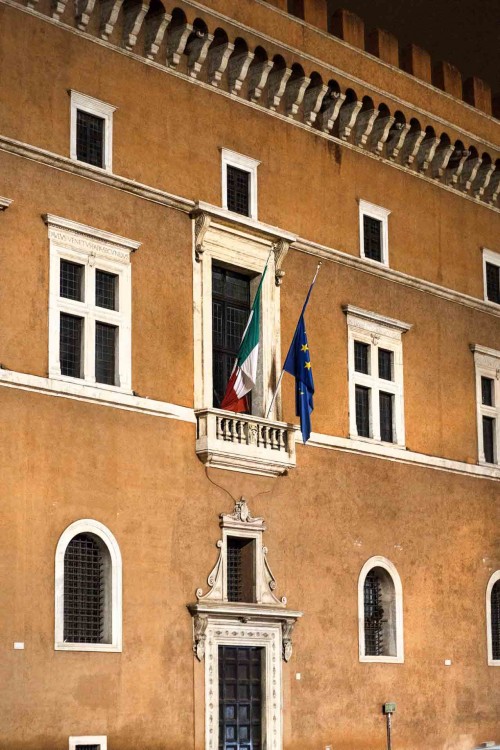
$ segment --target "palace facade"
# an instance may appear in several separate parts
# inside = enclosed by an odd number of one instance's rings
[[[205,4],[196,0],[0,0],[0,328],[1,500],[0,547],[0,748],[20,750],[382,750],[389,718],[397,750],[469,750],[500,739],[500,516],[500,129],[489,87],[413,45],[404,49],[385,31],[364,29],[362,19],[321,0],[213,0]],[[273,401],[282,366],[318,262],[322,264],[305,316],[315,390],[311,438],[304,446],[295,411],[294,380],[286,374]],[[246,414],[219,409],[257,289],[267,267],[261,288],[258,376]]]

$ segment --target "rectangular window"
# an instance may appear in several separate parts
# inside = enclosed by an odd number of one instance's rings
[[[491,263],[486,262],[486,285],[487,299],[500,305],[500,267]]]
[[[249,173],[236,167],[228,165],[227,170],[227,206],[229,210],[247,216],[249,215],[249,185],[250,177]]]
[[[483,443],[484,457],[486,462],[491,464],[495,463],[495,444],[494,440],[495,430],[495,419],[487,416],[482,416],[483,436]]]
[[[254,159],[223,148],[221,152],[222,158],[222,206],[230,211],[257,220],[257,169],[260,162]]]
[[[367,215],[363,215],[364,231],[364,253],[365,257],[380,262],[382,259],[382,221]]]
[[[96,167],[110,171],[112,170],[112,142],[113,114],[115,107],[89,96],[75,91],[71,91],[70,120],[70,155],[72,159]]]
[[[58,232],[49,233],[50,243],[49,344],[49,378],[80,378],[87,384],[117,387],[131,392],[131,275],[130,254],[139,244],[118,236],[53,216],[48,216],[45,221]]]
[[[69,750],[107,750],[107,736],[81,736],[79,737],[69,737]]]
[[[360,198],[359,206],[360,257],[389,266],[388,220],[390,214],[389,210],[371,203]]]
[[[393,442],[393,395],[385,392],[380,392],[379,396],[380,410],[380,424],[381,440],[387,442]]]
[[[263,750],[262,727],[263,721],[262,712],[262,697],[263,689],[262,678],[264,651],[263,647],[219,645],[218,651],[219,693],[219,750]]]
[[[69,314],[61,313],[60,318],[60,364],[61,374],[76,378],[82,378],[82,373],[81,361],[82,359],[82,339],[83,319]]]
[[[212,266],[212,330],[213,362],[213,406],[218,408],[224,396],[226,389],[239,349],[250,311],[250,279],[246,276],[221,267]]]
[[[366,437],[370,437],[369,403],[370,399],[369,389],[362,386],[356,386],[355,391],[356,420],[357,432],[359,436]]]
[[[355,370],[360,373],[369,374],[369,345],[355,340],[354,347],[355,345]]]
[[[76,136],[77,146],[77,160],[96,166],[103,167],[104,147],[104,134],[105,122],[103,118],[93,115],[81,110],[77,110],[77,132]]]
[[[255,601],[254,586],[254,570],[255,566],[254,557],[254,540],[244,538],[228,536],[226,541],[227,561],[227,595],[228,601],[250,603]]]
[[[474,354],[476,373],[476,393],[477,415],[478,445],[478,453],[479,463],[499,464],[500,426],[500,351],[472,344],[471,348]]]
[[[402,334],[412,327],[403,322],[363,310],[352,305],[344,305],[343,310],[347,316],[348,334],[349,409],[350,437],[370,438],[375,441],[391,443],[400,447],[404,447],[404,415],[402,349]]]

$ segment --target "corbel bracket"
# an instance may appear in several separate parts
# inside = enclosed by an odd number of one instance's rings
[[[5,210],[10,206],[13,201],[10,199],[5,198],[0,196],[0,211],[4,211]]]
[[[280,286],[285,273],[282,269],[282,265],[286,256],[291,243],[287,240],[280,238],[277,242],[273,243],[273,247],[275,262],[275,282],[276,286]]]
[[[195,220],[195,258],[197,262],[201,262],[204,249],[203,242],[211,223],[211,218],[209,214],[202,211],[198,211],[191,214],[191,215]]]

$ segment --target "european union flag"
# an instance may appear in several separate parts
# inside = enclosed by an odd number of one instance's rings
[[[314,408],[313,403],[314,386],[310,356],[304,318],[304,313],[312,288],[312,284],[298,323],[283,369],[290,374],[295,377],[296,407],[296,415],[300,417],[301,430],[304,443],[309,439],[311,431],[311,414]]]

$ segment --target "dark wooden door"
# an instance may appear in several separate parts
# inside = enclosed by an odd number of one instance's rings
[[[263,649],[259,647],[235,646],[219,646],[219,750],[262,750],[262,667]]]

